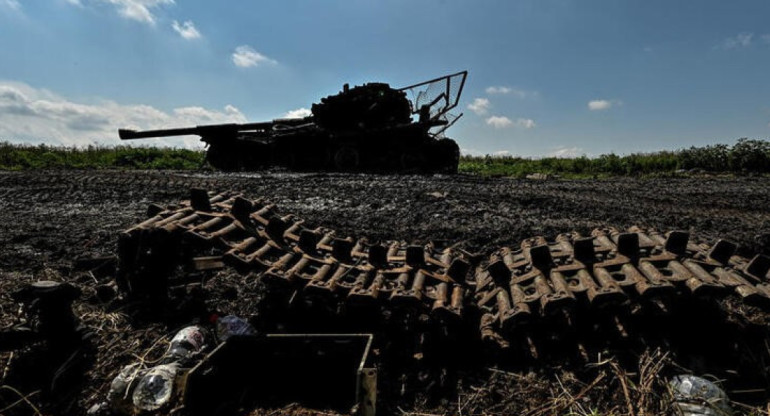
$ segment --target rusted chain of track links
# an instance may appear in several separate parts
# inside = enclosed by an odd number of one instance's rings
[[[217,247],[225,253],[224,260],[242,272],[262,272],[266,282],[277,286],[303,288],[308,293],[327,295],[339,293],[355,304],[372,304],[379,300],[426,308],[438,316],[461,319],[468,280],[475,283],[475,303],[482,313],[481,330],[483,337],[498,339],[535,316],[553,316],[584,303],[596,308],[621,304],[634,299],[664,299],[679,291],[698,296],[712,296],[734,292],[747,303],[770,306],[770,286],[766,283],[770,260],[764,255],[749,260],[735,255],[736,245],[722,239],[712,247],[691,243],[688,233],[679,231],[663,234],[654,230],[630,229],[624,232],[614,229],[595,229],[589,237],[574,233],[562,234],[552,241],[537,237],[525,240],[520,249],[502,248],[493,253],[488,261],[469,276],[469,262],[463,253],[450,249],[438,250],[432,246],[410,246],[401,242],[391,242],[387,246],[339,237],[332,230],[307,228],[305,222],[291,215],[279,216],[274,205],[262,200],[247,200],[238,195],[225,193],[212,196],[201,190],[192,190],[190,201],[166,208],[151,205],[151,218],[124,232],[123,238],[138,238],[144,231],[161,229],[183,234],[186,239],[203,247]]]
[[[169,233],[181,233],[186,242],[205,248],[216,248],[224,252],[223,261],[242,272],[261,272],[266,283],[275,287],[301,288],[308,294],[323,296],[340,295],[351,304],[360,305],[375,304],[379,301],[389,301],[393,306],[410,307],[429,312],[435,317],[444,320],[461,320],[467,286],[466,280],[471,268],[464,254],[451,248],[439,249],[432,245],[412,246],[402,242],[390,242],[386,245],[371,244],[365,239],[354,240],[350,237],[339,237],[334,231],[322,228],[308,228],[305,222],[292,215],[279,216],[274,205],[262,200],[248,200],[239,195],[224,193],[212,196],[201,190],[192,190],[190,201],[166,208],[154,205],[149,208],[149,219],[123,232],[121,238],[127,240],[139,240],[143,234],[160,229]]]
[[[760,254],[749,260],[735,255],[737,245],[722,239],[712,246],[690,242],[689,233],[679,231],[665,233],[633,227],[624,232],[613,228],[594,230],[589,237],[577,233],[561,234],[551,241],[539,236],[525,240],[519,249],[503,248],[492,254],[488,263],[476,271],[475,301],[482,312],[481,329],[483,339],[505,345],[505,339],[535,316],[567,316],[579,306],[589,304],[593,307],[611,309],[635,299],[658,302],[668,300],[677,293],[698,296],[718,296],[734,292],[747,303],[766,307],[770,306],[770,286],[767,282],[770,259]]]

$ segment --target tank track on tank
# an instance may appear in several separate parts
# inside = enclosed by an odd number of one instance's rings
[[[407,311],[441,325],[460,324],[476,328],[482,342],[497,349],[520,348],[537,358],[541,353],[540,345],[571,339],[584,355],[598,334],[619,339],[637,339],[632,332],[653,333],[667,323],[679,322],[677,316],[698,317],[699,308],[730,298],[766,310],[770,308],[769,258],[760,254],[750,259],[736,255],[737,245],[722,239],[711,245],[694,243],[687,232],[673,231],[665,233],[652,229],[595,229],[590,235],[562,234],[551,240],[539,236],[524,240],[519,247],[501,247],[485,259],[458,249],[431,244],[415,245],[400,241],[377,243],[346,236],[322,227],[315,227],[293,215],[281,215],[275,205],[263,199],[250,200],[233,193],[210,194],[202,190],[192,190],[190,200],[166,207],[151,205],[148,212],[150,218],[124,231],[119,238],[119,283],[124,290],[135,295],[165,296],[173,268],[194,263],[200,269],[227,265],[262,282],[272,289],[272,296],[301,296],[305,302],[325,305],[330,310],[339,310],[339,306],[383,308],[390,311]]]

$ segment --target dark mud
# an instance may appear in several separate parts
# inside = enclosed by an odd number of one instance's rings
[[[149,202],[170,203],[186,197],[191,186],[215,191],[236,190],[250,197],[264,197],[277,204],[282,212],[294,213],[318,225],[338,230],[345,235],[413,241],[444,240],[462,243],[465,249],[482,253],[536,235],[553,235],[572,230],[587,232],[594,227],[611,226],[623,229],[633,225],[669,230],[676,229],[687,230],[706,241],[727,238],[739,244],[744,252],[770,254],[770,182],[765,178],[729,178],[637,179],[532,181],[454,176],[412,176],[272,174],[199,174],[160,172],[107,172],[0,173],[0,235],[3,239],[0,267],[5,271],[36,272],[48,267],[65,267],[76,256],[113,252],[118,231],[143,218]]]
[[[595,227],[612,226],[620,229],[635,225],[663,230],[688,230],[699,240],[713,242],[723,237],[739,244],[740,255],[770,254],[770,180],[756,177],[722,178],[629,179],[532,181],[461,176],[397,176],[325,174],[241,174],[107,171],[103,172],[0,172],[0,323],[4,328],[17,321],[17,309],[8,292],[30,281],[45,279],[71,281],[85,288],[82,302],[76,303],[76,311],[83,322],[96,330],[96,358],[68,397],[45,398],[35,393],[29,398],[48,414],[79,414],[104,398],[110,380],[121,366],[135,359],[137,353],[148,359],[161,355],[164,346],[154,343],[158,336],[176,328],[166,323],[137,323],[123,310],[106,310],[90,298],[99,278],[72,269],[76,259],[115,254],[118,232],[143,219],[149,203],[171,204],[187,197],[192,186],[213,191],[237,190],[251,198],[264,197],[277,204],[281,212],[296,214],[314,225],[334,229],[344,235],[411,242],[448,242],[468,251],[485,255],[498,247],[517,244],[525,238],[537,235],[551,236],[573,230],[588,233]],[[516,392],[545,400],[557,380],[576,396],[591,384],[591,380],[578,381],[552,368],[546,370],[549,380],[530,374],[491,373],[491,379],[474,383],[466,378],[458,396],[433,403],[418,400],[386,403],[387,409],[443,409],[435,412],[509,412],[528,408],[524,402],[501,408],[498,394],[511,396],[513,386],[523,386]],[[620,370],[604,362],[609,394],[594,395],[586,408],[624,409],[628,397],[616,396]],[[0,367],[5,367],[0,383],[15,386],[25,395],[36,392],[35,385],[19,385],[23,354],[0,353]],[[239,302],[234,311],[248,314],[251,297],[245,294],[219,303],[222,307]],[[502,380],[505,386],[473,390],[489,380]],[[564,407],[545,408],[544,412],[574,410],[574,404],[565,398]],[[27,415],[31,410],[22,403],[15,410]],[[4,392],[0,404],[15,402]],[[212,282],[226,280],[226,276],[217,276]],[[212,293],[229,293],[224,289]]]

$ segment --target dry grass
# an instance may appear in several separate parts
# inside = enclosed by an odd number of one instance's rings
[[[639,358],[637,368],[625,369],[613,358],[594,363],[579,371],[562,368],[542,369],[535,372],[514,372],[491,368],[487,369],[487,378],[461,388],[454,401],[447,401],[435,407],[419,406],[412,410],[399,409],[404,416],[437,416],[441,415],[484,416],[511,415],[536,416],[566,415],[573,416],[614,416],[625,415],[644,416],[665,414],[670,407],[672,397],[668,393],[666,381],[661,374],[666,367],[672,365],[666,353],[657,350],[646,352]]]

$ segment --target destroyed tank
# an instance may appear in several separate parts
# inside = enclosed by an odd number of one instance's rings
[[[255,123],[208,125],[186,128],[140,131],[121,129],[118,134],[122,140],[189,135],[198,135],[208,146],[206,157],[209,164],[216,168],[228,171],[255,170],[272,166],[282,166],[292,170],[307,171],[368,171],[394,173],[456,173],[461,153],[456,142],[443,136],[445,131],[462,115],[449,113],[456,107],[467,76],[467,70],[402,88],[396,89],[385,83],[369,83],[351,88],[346,84],[340,93],[323,98],[312,106],[312,115],[303,118],[275,120]]]

